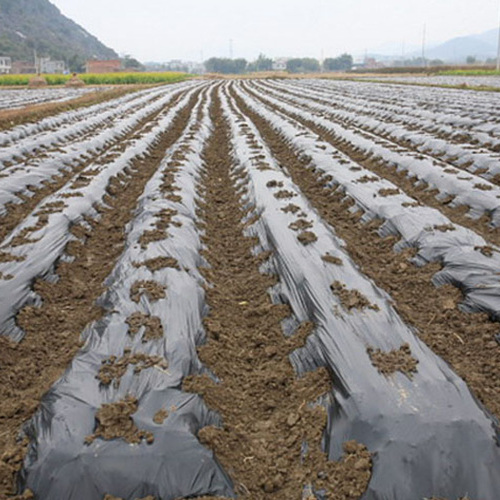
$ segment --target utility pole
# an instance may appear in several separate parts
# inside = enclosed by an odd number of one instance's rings
[[[425,51],[426,35],[426,25],[425,23],[423,28],[422,47],[422,61],[423,67],[426,67]]]
[[[38,58],[37,53],[36,46],[34,49],[34,61],[36,73],[39,77],[41,72],[40,67],[40,62]]]
[[[498,71],[500,71],[500,8],[499,10],[499,20],[498,39],[497,56],[496,69]]]
[[[230,59],[233,59],[233,41],[231,38],[229,41],[229,51]]]

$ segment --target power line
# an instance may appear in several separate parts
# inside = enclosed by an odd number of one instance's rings
[[[499,19],[498,38],[497,57],[496,66],[496,70],[499,71],[500,71],[500,6],[499,9]]]
[[[426,65],[425,53],[426,35],[426,25],[425,23],[423,27],[422,46],[422,63],[425,68]]]

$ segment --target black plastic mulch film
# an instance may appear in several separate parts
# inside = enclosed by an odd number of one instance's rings
[[[208,114],[209,94],[205,88],[206,100],[200,100],[182,137],[169,151],[139,200],[136,216],[127,228],[127,246],[106,283],[108,290],[101,302],[109,312],[104,318],[83,331],[85,344],[64,375],[43,398],[41,408],[25,429],[32,440],[19,486],[29,488],[42,500],[101,500],[107,493],[129,500],[151,495],[164,500],[205,495],[234,496],[231,480],[212,453],[200,444],[195,433],[205,425],[221,424],[220,416],[207,408],[199,396],[180,391],[181,380],[188,374],[206,372],[196,355],[196,346],[205,341],[202,319],[208,313],[199,272],[201,243],[196,214],[197,184],[202,165],[200,154],[212,128]],[[358,271],[331,228],[323,222],[261,142],[269,170],[259,170],[246,140],[249,129],[260,142],[260,134],[248,119],[245,130],[239,126],[224,88],[220,91],[223,107],[232,129],[235,168],[244,167],[250,179],[246,201],[260,217],[248,231],[259,238],[261,249],[274,251],[269,264],[280,280],[270,292],[274,300],[289,302],[296,322],[313,321],[318,325],[305,346],[290,357],[298,373],[319,365],[327,366],[335,375],[325,444],[331,460],[340,458],[342,442],[356,438],[373,453],[373,475],[364,499],[389,500],[414,500],[437,496],[454,499],[467,494],[471,500],[496,500],[500,491],[500,453],[497,422],[473,397],[464,382],[421,342],[391,307],[388,296]],[[353,184],[352,172],[328,159],[325,150],[314,149],[305,131],[255,102],[240,83],[233,88],[251,108],[282,130],[297,148],[307,150],[318,167],[333,174],[359,206],[373,215],[385,216],[385,231],[401,234],[403,243],[420,246],[419,259],[443,259],[446,265],[437,280],[456,283],[467,290],[467,306],[495,314],[500,304],[493,288],[477,288],[475,283],[487,283],[495,261],[500,264],[496,253],[492,260],[470,249],[485,243],[479,236],[461,227],[452,232],[424,231],[424,226],[448,223],[437,211],[420,207],[418,213],[400,209],[403,196],[375,199],[372,192],[384,185]],[[96,430],[95,412],[104,404],[119,401],[130,393],[138,399],[138,410],[132,417],[137,428],[153,434],[155,442],[130,444],[121,439],[106,441],[98,438],[88,445],[84,440]],[[103,362],[111,356],[121,357],[125,349],[165,358],[167,366],[154,366],[137,374],[130,366],[118,384],[103,388],[96,376]],[[407,343],[419,366],[412,379],[399,372],[387,377],[379,373],[367,353],[367,347],[389,351]],[[267,185],[270,180],[283,181],[283,188],[296,194],[293,201],[306,215],[318,240],[304,247],[297,239],[297,234],[288,227],[297,217],[281,210],[288,201],[278,199]],[[364,295],[379,310],[346,311],[329,287],[335,280]],[[181,202],[165,198],[160,191],[162,176],[177,148],[189,147],[175,178]],[[127,320],[134,312],[159,318],[165,335],[161,339],[144,341],[144,329],[131,337]],[[167,238],[140,246],[142,233],[153,228],[157,215],[164,209],[177,210]],[[139,281],[154,281],[167,288],[164,297],[154,301],[143,293],[136,302],[129,291]],[[161,256],[176,259],[178,266],[153,270],[137,264]],[[342,266],[328,265],[321,257],[332,252],[344,262]],[[153,417],[163,408],[169,414],[161,425]],[[193,135],[198,106],[202,106],[201,125]],[[164,127],[185,99],[162,122]],[[55,259],[43,271],[48,274]]]

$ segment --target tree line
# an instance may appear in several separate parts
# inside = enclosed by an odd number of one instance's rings
[[[273,60],[261,54],[256,61],[250,62],[243,58],[233,59],[212,57],[205,62],[205,70],[210,73],[233,74],[241,74],[254,72],[269,71],[273,69]],[[295,58],[289,59],[286,63],[286,71],[290,73],[312,73],[324,71],[348,71],[352,68],[353,62],[352,56],[348,54],[343,54],[335,58],[328,58],[324,60],[322,65],[316,58]]]

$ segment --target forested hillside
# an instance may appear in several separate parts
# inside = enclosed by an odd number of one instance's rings
[[[62,14],[59,9],[47,0],[0,0],[0,55],[9,56],[16,60],[32,60],[35,48],[39,56],[49,56],[53,59],[65,60],[72,69],[78,69],[87,58],[94,57],[106,59],[117,57],[117,54],[80,26]]]

